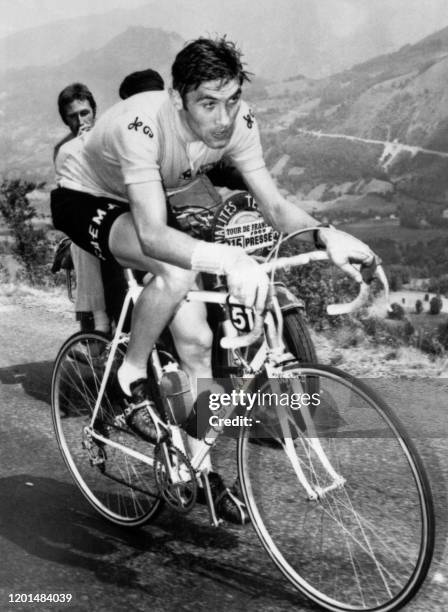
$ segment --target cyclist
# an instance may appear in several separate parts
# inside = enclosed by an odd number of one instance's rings
[[[88,330],[92,316],[95,330],[109,332],[109,321],[106,311],[104,291],[99,260],[86,251],[72,243],[71,252],[77,278],[77,287],[75,307],[76,316],[80,323],[82,330]],[[72,151],[82,147],[85,133],[94,125],[96,114],[96,103],[93,95],[86,85],[80,83],[73,83],[64,88],[58,96],[58,110],[63,121],[69,128],[70,132],[54,147],[54,159],[57,181],[60,168],[66,156]]]
[[[150,350],[165,326],[169,323],[182,365],[192,381],[198,378],[211,378],[211,352],[212,334],[207,324],[204,304],[183,303],[183,298],[195,283],[198,272],[220,273],[227,276],[229,292],[242,303],[259,311],[264,307],[268,286],[268,279],[256,262],[241,249],[223,244],[206,243],[178,230],[173,220],[168,224],[165,190],[187,185],[200,174],[209,170],[225,156],[237,168],[256,200],[267,222],[278,230],[287,232],[318,225],[311,216],[282,197],[264,164],[256,120],[248,105],[241,99],[243,83],[250,79],[243,66],[239,49],[224,37],[216,40],[200,38],[190,43],[179,52],[172,66],[172,87],[171,91],[141,93],[115,105],[104,114],[91,132],[83,150],[67,162],[62,170],[61,187],[52,193],[52,212],[55,226],[69,234],[75,242],[101,259],[116,258],[122,265],[152,272],[154,278],[144,288],[134,310],[130,340],[126,357],[118,373],[119,383],[127,400],[127,420],[129,426],[148,439],[154,440],[156,432],[146,407],[149,403],[146,380],[146,366]],[[352,260],[368,264],[375,257],[368,247],[354,238],[331,228],[321,228],[315,238],[336,264],[358,280],[361,274],[350,264]],[[224,518],[237,522],[242,519],[237,498],[221,491],[219,511]]]

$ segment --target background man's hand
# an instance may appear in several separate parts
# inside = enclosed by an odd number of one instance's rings
[[[79,136],[91,130],[93,126],[92,124],[84,124],[80,126],[78,130],[77,136]]]

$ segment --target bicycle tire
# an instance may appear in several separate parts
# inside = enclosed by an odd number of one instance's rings
[[[108,444],[97,442],[85,435],[84,428],[89,424],[101,382],[111,343],[103,334],[80,332],[69,338],[60,349],[55,362],[52,377],[51,400],[52,418],[58,444],[65,462],[76,484],[93,508],[106,518],[119,525],[132,527],[143,525],[156,516],[162,506],[155,481],[152,466]],[[95,430],[112,442],[120,443],[144,455],[148,454],[149,446],[126,427],[120,404],[121,393],[117,387],[116,372],[124,356],[123,348],[118,347],[96,421]],[[95,457],[99,460],[96,464],[91,462]]]
[[[276,445],[251,444],[251,426],[241,429],[238,445],[238,471],[244,498],[256,533],[270,558],[294,588],[325,609],[333,611],[358,610],[384,612],[399,609],[415,595],[428,572],[434,548],[434,510],[429,482],[418,454],[401,423],[384,401],[365,384],[331,366],[297,367],[297,378],[281,380],[282,388],[288,383],[290,390],[306,387],[306,377],[319,381],[319,405],[305,432],[296,426],[293,418],[287,418],[291,408],[275,409],[281,432],[271,429],[272,436],[277,435]],[[337,473],[346,480],[311,502],[297,476],[297,460],[312,486],[330,487],[332,481],[313,447],[317,441]],[[252,419],[257,419],[257,409],[252,409]]]
[[[317,359],[316,351],[309,330],[305,317],[299,309],[288,310],[283,316],[284,322],[283,339],[287,349],[297,360],[300,364],[311,363],[316,363]]]

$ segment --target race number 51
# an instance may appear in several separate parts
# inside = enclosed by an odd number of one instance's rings
[[[229,306],[230,314],[230,318],[231,322],[235,329],[241,332],[248,332],[253,329],[254,325],[254,317],[252,308],[247,308],[239,304],[234,304],[230,303]]]

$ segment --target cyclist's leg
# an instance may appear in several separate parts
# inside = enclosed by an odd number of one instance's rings
[[[193,285],[196,274],[172,265],[163,263],[145,255],[142,251],[130,213],[126,213],[117,217],[112,226],[109,238],[109,247],[114,257],[124,266],[151,272],[155,276],[144,288],[135,305],[132,318],[130,341],[124,363],[131,365],[135,371],[146,372],[146,366],[150,352],[162,331],[173,315],[176,309],[188,291]]]
[[[182,368],[189,376],[192,391],[193,401],[197,400],[197,387],[196,380],[201,379],[212,379],[211,364],[211,349],[213,337],[206,318],[206,309],[204,304],[192,302],[188,302],[181,305],[172,322],[170,328]],[[188,435],[188,443],[193,456],[201,443],[195,438]],[[212,468],[209,454],[204,461],[203,467],[209,472]]]
[[[149,355],[157,339],[187,292],[193,284],[196,273],[163,263],[147,256],[143,253],[127,203],[113,201],[108,198],[99,198],[92,195],[64,188],[58,188],[51,193],[51,209],[55,227],[66,233],[78,245],[104,261],[115,258],[121,265],[150,272],[154,275],[152,281],[145,286],[135,306],[133,314],[130,340],[124,365],[132,364],[134,373],[142,372],[142,378],[146,378],[146,366]],[[139,379],[138,375],[131,379],[127,375],[125,391],[128,395],[130,383]]]
[[[211,354],[213,335],[207,322],[207,312],[204,304],[192,302],[187,302],[182,304],[171,323],[170,327],[182,367],[190,377],[193,399],[197,400],[198,391],[196,381],[200,379],[207,379],[213,386],[213,391],[220,393],[224,390],[221,386],[212,381]],[[209,483],[216,511],[221,518],[237,524],[243,524],[247,522],[249,516],[239,490],[235,485],[230,490],[226,487],[221,476],[213,470],[210,455],[208,455],[201,466],[209,473]],[[192,455],[201,448],[202,442],[193,436],[188,435],[187,440]],[[203,427],[197,425],[199,430]]]

